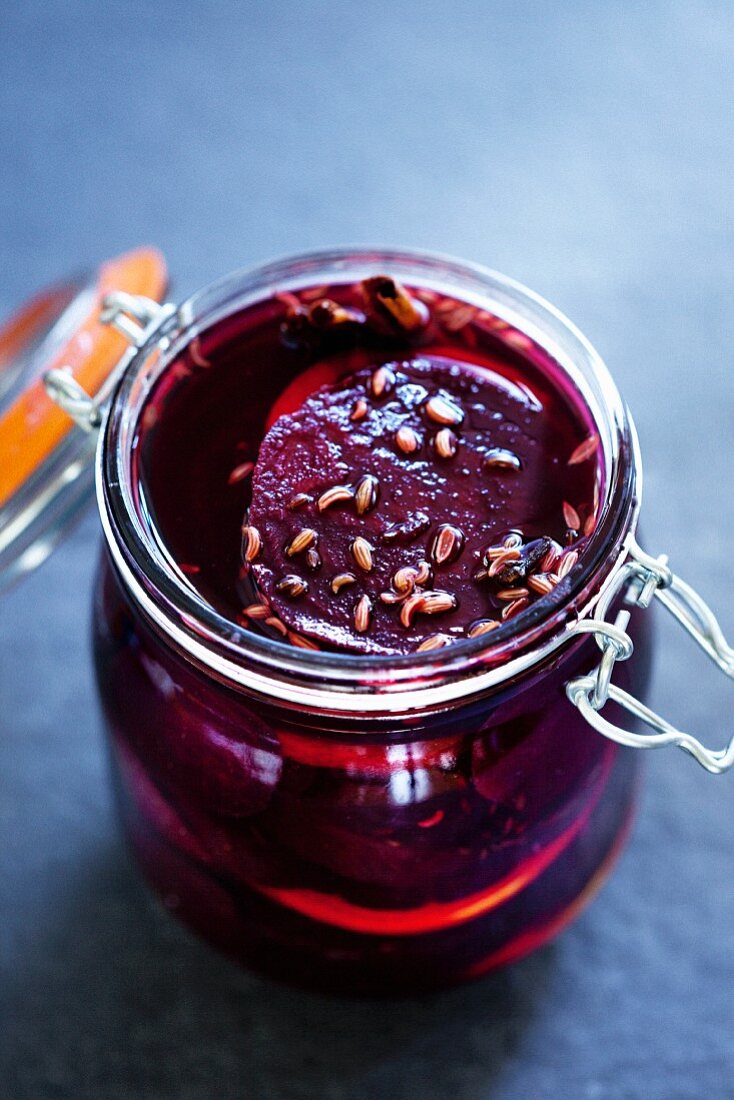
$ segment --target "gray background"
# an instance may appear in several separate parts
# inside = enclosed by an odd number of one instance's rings
[[[489,264],[533,286],[572,316],[604,354],[636,415],[646,463],[645,540],[710,597],[734,632],[732,459],[734,277],[732,216],[734,64],[734,9],[730,3],[351,3],[5,3],[0,10],[0,314],[48,279],[148,239],[166,250],[179,296],[235,267],[312,247],[373,242],[439,249]],[[295,993],[236,971],[151,909],[115,830],[94,703],[87,640],[89,593],[99,529],[91,514],[53,559],[0,606],[0,942],[2,946],[0,1092],[11,1098],[403,1098],[717,1098],[734,1096],[734,777],[713,779],[675,752],[654,754],[632,844],[600,898],[555,945],[506,972],[459,991],[397,1004],[351,1003]],[[731,730],[734,690],[706,667],[670,624],[660,622],[658,671],[652,704],[720,744]]]

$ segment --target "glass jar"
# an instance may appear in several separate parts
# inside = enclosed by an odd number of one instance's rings
[[[556,311],[506,279],[443,259],[396,253],[331,253],[293,260],[226,279],[195,296],[143,342],[123,379],[107,418],[98,459],[98,499],[105,535],[94,613],[95,662],[124,827],[145,875],[166,906],[211,942],[248,965],[308,986],[366,992],[404,991],[461,981],[523,955],[557,932],[597,889],[624,842],[637,789],[638,755],[593,733],[566,696],[566,684],[593,668],[599,654],[591,634],[568,635],[618,569],[634,535],[639,503],[639,461],[632,423],[605,368],[584,339]],[[175,569],[147,510],[141,506],[131,458],[136,429],[155,383],[190,343],[222,320],[275,293],[338,281],[355,281],[386,270],[402,281],[466,300],[499,316],[552,358],[586,399],[601,438],[606,476],[600,522],[580,563],[552,595],[494,633],[428,654],[387,659],[300,650],[238,629],[214,612]],[[624,688],[637,694],[645,689],[650,641],[644,619],[637,613],[627,632],[636,645],[636,661],[621,666]]]
[[[96,495],[104,534],[94,605],[94,654],[122,822],[142,869],[163,904],[213,944],[249,966],[313,988],[398,994],[472,978],[521,956],[557,933],[596,891],[624,843],[638,786],[640,749],[677,744],[713,773],[734,765],[734,743],[715,751],[656,715],[639,700],[647,682],[651,644],[647,608],[653,598],[667,609],[722,671],[734,677],[734,655],[708,606],[658,559],[645,555],[636,542],[641,486],[640,454],[629,414],[601,358],[566,318],[531,292],[500,275],[450,259],[407,252],[337,251],[300,257],[224,278],[179,306],[158,306],[166,271],[154,250],[141,250],[109,264],[79,298],[72,287],[47,299],[71,304],[35,353],[22,364],[33,384],[4,409],[0,390],[0,452],[26,456],[27,472],[15,463],[0,483],[0,588],[44,558],[83,497],[96,432]],[[468,303],[498,321],[507,338],[582,399],[598,434],[603,470],[595,527],[580,558],[551,592],[494,631],[435,650],[390,658],[296,648],[239,627],[196,592],[156,527],[134,463],[136,434],[150,412],[157,382],[173,376],[183,354],[201,360],[201,341],[222,325],[235,331],[243,311],[302,288],[355,282],[384,272],[409,285]],[[70,433],[53,407],[38,405],[42,367],[47,392],[81,429]],[[51,308],[32,305],[21,327],[34,333]],[[653,732],[630,731],[622,722],[627,712]],[[16,337],[16,328],[0,331],[0,347]]]

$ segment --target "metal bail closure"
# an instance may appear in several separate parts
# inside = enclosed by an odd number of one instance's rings
[[[102,412],[127,365],[128,358],[123,356],[101,385],[94,396],[90,395],[76,380],[68,368],[56,368],[46,371],[43,376],[44,386],[51,399],[85,431],[91,431],[101,426]],[[115,329],[135,348],[141,347],[160,326],[164,320],[175,312],[175,306],[171,304],[162,305],[143,295],[134,295],[121,291],[114,291],[104,296],[99,314],[99,322]]]
[[[101,423],[104,407],[130,357],[129,342],[144,339],[174,308],[157,305],[166,288],[166,267],[161,254],[153,248],[140,248],[106,262],[96,272],[64,281],[39,293],[0,328],[0,592],[42,562],[92,497],[95,430]]]
[[[713,612],[698,594],[668,569],[666,557],[653,558],[645,554],[634,541],[630,548],[630,556],[598,603],[594,620],[582,620],[573,629],[573,634],[592,633],[602,652],[600,663],[590,674],[570,681],[566,687],[568,697],[595,730],[619,744],[640,748],[659,748],[674,744],[690,754],[709,772],[717,774],[727,771],[734,763],[734,735],[726,748],[718,750],[707,749],[695,736],[678,729],[628,693],[612,684],[611,677],[615,663],[629,658],[633,651],[633,643],[626,631],[630,615],[625,609],[618,611],[613,623],[606,620],[614,600],[622,593],[626,604],[647,608],[654,597],[667,609],[706,654],[727,676],[734,678],[734,650],[728,644]],[[616,725],[604,718],[600,712],[607,700],[612,700],[656,732],[639,734]]]

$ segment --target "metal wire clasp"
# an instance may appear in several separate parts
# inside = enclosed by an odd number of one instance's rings
[[[134,351],[141,346],[158,330],[165,319],[175,313],[176,307],[170,304],[162,305],[147,297],[114,291],[103,298],[99,321],[113,327],[125,337],[132,346],[130,352],[124,356],[107,377],[93,397],[75,379],[69,368],[57,368],[47,371],[43,376],[44,385],[50,398],[60,407],[86,432],[94,431],[101,425],[104,409]]]
[[[626,630],[631,613],[624,609],[618,610],[613,624],[605,618],[617,597],[622,593],[626,603],[645,608],[656,598],[667,609],[712,661],[728,676],[734,678],[734,650],[728,644],[712,611],[699,595],[668,568],[666,557],[653,558],[646,554],[633,541],[629,557],[597,604],[595,618],[577,623],[573,629],[574,634],[591,633],[603,652],[598,665],[590,674],[570,681],[566,687],[568,697],[597,731],[620,744],[642,748],[653,748],[676,745],[691,755],[709,772],[722,773],[734,765],[734,735],[725,749],[709,750],[694,736],[676,728],[632,696],[612,684],[611,679],[616,662],[628,659],[633,653],[633,644]],[[610,698],[656,732],[641,735],[607,721],[599,712]]]

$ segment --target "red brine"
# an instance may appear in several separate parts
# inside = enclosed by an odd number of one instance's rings
[[[268,302],[207,333],[172,370],[153,398],[139,445],[139,476],[146,503],[169,550],[191,584],[228,616],[272,637],[298,644],[385,654],[433,649],[489,630],[548,594],[574,566],[595,523],[602,478],[597,437],[583,402],[548,372],[548,360],[530,342],[486,313],[449,299],[425,310],[417,332],[377,325],[357,309],[366,296],[359,286],[331,286],[309,303],[309,292]],[[340,324],[291,331],[292,318],[312,315],[326,303],[345,314]]]

